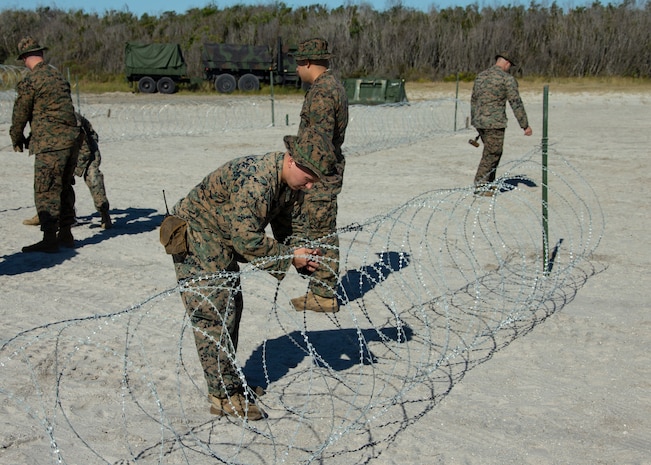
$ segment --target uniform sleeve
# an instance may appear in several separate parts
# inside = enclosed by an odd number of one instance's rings
[[[324,135],[328,140],[332,140],[336,121],[334,108],[335,104],[333,93],[320,87],[318,87],[307,93],[305,104],[301,116],[301,130],[307,127],[312,128],[319,133]]]
[[[252,177],[245,180],[238,190],[232,194],[231,200],[233,211],[231,220],[232,228],[232,239],[234,250],[248,262],[252,262],[260,268],[269,271],[275,271],[286,272],[291,265],[293,257],[293,251],[290,246],[282,244],[274,238],[267,235],[265,230],[273,193],[271,189],[260,182],[260,178]],[[284,273],[274,275],[279,279],[284,278]]]
[[[527,115],[523,103],[519,94],[518,85],[516,79],[511,76],[507,85],[507,98],[515,116],[519,124],[522,129],[526,129],[529,125]]]
[[[16,87],[17,96],[13,107],[12,122],[10,129],[10,135],[13,146],[17,145],[25,140],[24,130],[28,122],[30,122],[32,118],[33,98],[33,92],[32,87],[27,80],[22,80]]]

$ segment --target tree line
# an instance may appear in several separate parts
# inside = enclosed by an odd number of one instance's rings
[[[276,46],[278,36],[287,44],[294,44],[311,37],[326,37],[335,56],[331,61],[334,71],[342,77],[378,76],[411,80],[440,80],[459,75],[471,76],[493,63],[496,51],[507,50],[517,57],[517,71],[520,75],[548,77],[593,77],[613,76],[651,78],[651,0],[643,4],[630,0],[615,5],[596,2],[588,6],[565,9],[554,3],[548,6],[533,2],[528,6],[479,6],[475,4],[466,7],[432,8],[426,12],[405,7],[397,0],[389,10],[377,11],[370,4],[346,5],[331,10],[319,4],[292,9],[282,2],[253,6],[238,5],[221,9],[213,4],[188,10],[184,13],[165,12],[158,16],[144,14],[138,17],[126,10],[112,10],[99,14],[45,7],[34,10],[5,10],[0,13],[0,64],[16,65],[17,42],[25,35],[31,35],[48,47],[47,61],[86,79],[100,81],[111,79],[124,73],[124,49],[127,41],[180,43],[191,76],[201,76],[201,46],[206,42]]]

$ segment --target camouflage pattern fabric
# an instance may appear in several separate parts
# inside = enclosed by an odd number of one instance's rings
[[[34,154],[68,148],[75,144],[80,133],[74,113],[69,84],[60,72],[42,61],[16,85],[17,96],[14,104],[10,134],[13,145],[17,146],[20,142],[25,140],[24,131],[26,124],[30,124],[31,136],[29,144],[30,153]]]
[[[209,276],[194,285],[188,285],[188,289],[180,294],[193,328],[195,343],[206,381],[209,393],[219,398],[226,398],[241,390],[243,383],[235,362],[235,355],[237,350],[239,329],[243,308],[243,300],[238,272],[240,267],[234,259],[227,263],[232,256],[225,248],[222,255],[218,254],[218,247],[224,244],[216,243],[211,246],[217,260],[213,263],[215,267],[222,267],[224,271]],[[202,257],[190,253],[182,255],[173,255],[177,277],[204,276],[205,268]]]
[[[314,38],[303,41],[299,44],[297,51],[292,54],[298,60],[302,60],[306,59],[313,60],[326,60],[332,58],[333,55],[328,51],[328,43],[325,39],[319,38]]]
[[[499,164],[503,151],[503,146],[505,133],[505,129],[477,129],[484,145],[482,156],[474,180],[474,185],[478,187],[493,182],[496,177],[496,170]]]
[[[328,179],[314,185],[312,189],[306,192],[300,219],[295,228],[295,234],[310,240],[321,239],[323,253],[322,266],[312,274],[309,287],[311,291],[317,295],[329,298],[333,297],[338,281],[339,257],[339,241],[336,232],[336,220],[338,208],[337,197],[342,190],[345,161],[341,148],[344,141],[348,120],[348,102],[345,89],[340,81],[328,71],[317,78],[306,94],[301,112],[301,121],[298,134],[308,129],[314,130],[332,140],[334,151],[331,158],[327,162]]]
[[[27,36],[19,41],[18,46],[19,55],[17,57],[18,60],[20,60],[27,54],[34,52],[48,50],[48,48],[39,44],[32,36]]]
[[[484,144],[482,157],[475,176],[474,182],[475,186],[480,186],[495,180],[496,172],[503,152],[504,134],[507,126],[506,103],[508,101],[521,128],[526,129],[529,125],[527,115],[519,93],[516,79],[496,65],[478,74],[474,83],[471,98],[471,123],[477,129]]]
[[[23,133],[28,122],[31,132],[29,148],[31,154],[36,154],[34,183],[35,203],[42,231],[56,231],[59,227],[74,224],[74,191],[72,187],[74,180],[74,170],[77,160],[79,138],[80,132],[74,113],[69,84],[55,68],[41,62],[16,85],[17,96],[14,104],[10,134],[13,146],[24,146],[26,139]]]
[[[242,310],[242,298],[239,280],[236,273],[239,269],[238,262],[257,262],[260,268],[274,272],[275,277],[281,281],[292,262],[293,248],[283,243],[292,233],[292,222],[301,206],[302,192],[293,191],[281,181],[284,152],[273,152],[260,156],[248,156],[234,159],[208,175],[185,197],[172,208],[172,213],[188,222],[188,254],[173,255],[178,282],[187,282],[188,290],[182,291],[182,298],[187,312],[195,326],[195,341],[210,393],[221,399],[236,392],[242,383],[234,364],[237,337]],[[264,229],[271,224],[274,238],[267,236]],[[209,280],[202,280],[195,283],[191,279],[210,275]]]
[[[336,174],[336,165],[343,160],[342,149],[349,117],[348,112],[348,101],[345,89],[342,83],[332,75],[330,71],[326,71],[316,79],[309,89],[305,96],[300,115],[301,119],[299,127],[299,134],[308,128],[324,135],[331,140],[334,147],[334,156],[328,162],[328,175]]]
[[[519,95],[518,84],[514,77],[497,66],[493,66],[482,72],[476,77],[473,87],[471,98],[471,124],[478,129],[498,129],[507,127],[506,102],[508,101],[519,124],[522,129],[528,128],[529,124],[522,100]]]
[[[74,172],[77,150],[75,146],[61,150],[36,153],[34,167],[34,181],[35,203],[42,231],[56,232],[61,227],[70,226],[75,223],[75,194],[73,188]]]
[[[250,70],[267,71],[273,66],[273,56],[270,49],[266,46],[240,45],[217,43],[203,43],[202,60],[204,68],[220,72],[233,71],[245,73]]]
[[[75,171],[75,175],[83,178],[91,194],[95,208],[99,212],[108,211],[110,207],[109,202],[107,198],[103,174],[100,169],[101,159],[101,155],[98,144],[99,140],[99,136],[93,128],[89,120],[78,113],[75,113],[81,128],[82,134],[82,139]]]

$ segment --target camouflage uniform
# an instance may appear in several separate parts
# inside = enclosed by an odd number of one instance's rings
[[[83,135],[76,166],[75,175],[83,178],[91,194],[96,210],[102,214],[108,216],[109,204],[106,193],[103,174],[100,170],[101,156],[98,143],[99,139],[98,135],[94,130],[89,120],[80,114],[75,113]]]
[[[69,228],[75,221],[75,194],[72,186],[74,177],[80,132],[74,113],[69,84],[59,71],[41,61],[16,86],[17,97],[14,104],[10,134],[13,145],[21,150],[27,143],[24,133],[25,125],[30,124],[29,152],[35,155],[34,178],[35,203],[42,231],[48,234],[55,234],[59,228]],[[32,50],[43,50],[43,47],[32,48]]]
[[[187,253],[173,255],[177,280],[185,285],[182,291],[182,299],[193,325],[196,345],[210,394],[218,398],[230,396],[242,389],[242,374],[238,372],[235,361],[243,302],[239,276],[239,262],[254,262],[258,268],[272,272],[278,280],[282,280],[292,263],[294,247],[284,244],[292,233],[292,223],[301,207],[303,192],[292,190],[281,178],[285,152],[273,152],[260,156],[248,156],[234,159],[211,173],[186,196],[173,207],[172,214],[187,221]],[[266,225],[271,225],[274,238],[265,235]],[[288,149],[294,137],[285,137]],[[319,166],[312,162],[308,167]]]
[[[527,116],[518,89],[518,83],[512,75],[504,71],[499,66],[495,65],[480,73],[475,80],[471,98],[471,123],[478,131],[484,145],[482,156],[474,181],[475,186],[482,186],[495,180],[496,173],[503,151],[504,136],[507,125],[506,108],[506,102],[508,101],[520,126],[525,129],[529,126]]]
[[[317,78],[311,85],[305,96],[300,116],[299,134],[309,128],[316,131],[331,141],[335,151],[327,162],[327,178],[305,194],[305,204],[301,211],[302,216],[295,233],[309,240],[321,239],[318,243],[326,246],[321,249],[324,254],[321,267],[312,274],[309,287],[312,292],[320,297],[333,298],[336,289],[339,266],[339,240],[336,233],[338,208],[337,197],[342,190],[345,161],[341,148],[344,141],[348,120],[348,101],[344,85],[327,70]],[[306,41],[307,46],[303,51],[303,55],[295,54],[297,59],[307,56],[312,58],[317,57],[309,47],[313,43],[319,44],[320,38]],[[327,53],[326,58],[332,56]]]

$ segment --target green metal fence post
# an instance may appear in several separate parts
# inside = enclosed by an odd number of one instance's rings
[[[274,80],[273,71],[274,70],[270,71],[270,83],[271,105],[271,113],[272,127],[275,127],[275,120],[274,99]]]
[[[548,86],[544,86],[543,101],[543,116],[542,139],[542,210],[543,232],[543,270],[546,275],[549,271],[549,230],[548,207]]]
[[[459,73],[457,73],[456,76],[456,86],[455,101],[454,122],[454,132],[456,132],[457,128],[457,110],[458,106],[459,88]]]

